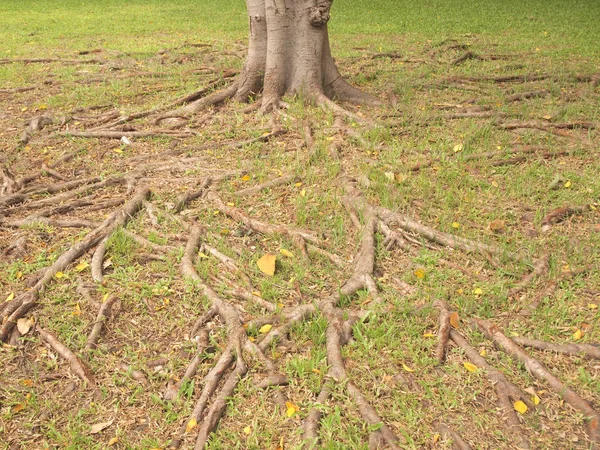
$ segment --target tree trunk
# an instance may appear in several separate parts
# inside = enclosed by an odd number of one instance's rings
[[[263,111],[276,107],[283,95],[301,93],[308,99],[316,103],[326,102],[333,98],[360,104],[379,104],[376,98],[353,87],[344,80],[337,69],[330,51],[327,26],[330,16],[330,8],[333,0],[246,0],[249,19],[249,46],[247,59],[236,87],[235,99],[245,101],[249,96],[263,92],[262,105]]]

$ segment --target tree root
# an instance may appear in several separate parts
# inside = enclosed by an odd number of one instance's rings
[[[113,213],[99,226],[93,230],[82,240],[72,246],[55,261],[52,265],[45,269],[43,275],[30,290],[19,295],[4,308],[0,331],[0,341],[5,341],[8,337],[17,320],[22,317],[36,304],[39,295],[58,272],[65,270],[69,265],[117,228],[125,223],[139,210],[150,193],[148,187],[142,187],[135,194],[123,207]]]
[[[434,424],[435,428],[439,433],[447,438],[452,440],[451,450],[472,450],[472,447],[457,433],[446,425],[440,422],[436,422],[438,423]]]
[[[584,415],[587,421],[588,437],[593,444],[593,448],[600,448],[600,416],[590,404],[569,387],[564,384],[539,362],[528,354],[511,339],[504,335],[498,327],[484,320],[474,318],[473,322],[489,339],[493,340],[498,347],[508,354],[522,363],[531,374],[539,380],[548,384],[551,389],[557,393],[570,405],[575,409]]]
[[[97,341],[99,340],[104,324],[107,319],[113,305],[117,300],[116,296],[112,295],[107,298],[102,304],[100,308],[92,329],[89,335],[84,348],[88,351],[95,349],[97,345]]]
[[[590,208],[586,205],[577,207],[565,206],[554,210],[549,213],[543,218],[541,223],[542,227],[542,232],[548,232],[552,227],[552,225],[559,223],[563,221],[572,215],[581,214]]]
[[[36,329],[41,338],[57,352],[62,357],[70,364],[72,372],[84,381],[89,386],[94,389],[98,387],[91,371],[83,361],[79,358],[67,347],[63,344],[51,333],[38,326]]]
[[[558,353],[576,356],[583,356],[592,359],[600,359],[600,346],[596,344],[573,344],[569,343],[565,344],[559,344],[520,337],[513,337],[512,340],[517,344],[521,346],[530,347],[539,350],[549,350]]]
[[[543,89],[541,90],[531,91],[519,93],[514,94],[507,97],[506,100],[510,102],[520,101],[526,99],[544,97],[550,95],[550,91]]]
[[[533,271],[524,276],[513,288],[508,291],[507,296],[509,297],[513,297],[521,292],[537,277],[542,276],[548,272],[549,268],[549,254],[546,254],[537,259]]]
[[[182,138],[194,136],[196,134],[192,131],[186,132],[176,131],[168,129],[157,129],[159,130],[147,131],[113,131],[109,130],[103,131],[77,131],[73,130],[58,133],[61,135],[76,137],[98,138],[119,139],[126,137],[149,137],[166,136]]]
[[[528,440],[520,427],[519,420],[512,404],[518,400],[523,401],[530,409],[535,407],[528,396],[512,383],[499,371],[490,365],[466,339],[457,330],[450,330],[450,337],[465,353],[468,359],[477,367],[483,369],[486,373],[490,381],[494,386],[512,435],[515,437],[517,446],[524,449],[530,448]]]
[[[438,337],[438,343],[436,347],[435,356],[439,364],[442,364],[446,357],[446,350],[451,331],[450,320],[451,313],[447,304],[445,301],[439,299],[434,301],[433,306],[437,307],[440,311]]]
[[[291,175],[286,175],[266,182],[258,185],[237,191],[235,195],[239,197],[253,195],[261,191],[293,182],[298,180],[297,176]]]

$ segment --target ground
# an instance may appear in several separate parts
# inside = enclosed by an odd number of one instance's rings
[[[248,371],[226,396],[225,377],[215,388],[226,409],[206,448],[300,449],[309,416],[321,410],[318,449],[360,449],[389,430],[399,448],[513,448],[528,441],[530,448],[590,449],[590,418],[600,403],[600,362],[576,349],[573,355],[525,347],[526,354],[545,365],[541,375],[521,353],[521,362],[502,343],[531,339],[558,344],[588,344],[591,355],[598,354],[600,287],[599,141],[600,65],[598,5],[513,1],[480,9],[465,1],[392,7],[386,2],[334,2],[330,31],[335,62],[351,83],[387,102],[381,109],[345,106],[354,117],[341,117],[293,98],[279,115],[264,115],[247,104],[229,103],[203,111],[178,130],[163,130],[148,117],[128,121],[115,139],[73,136],[129,115],[158,108],[205,87],[225,88],[244,61],[246,20],[243,1],[208,1],[200,13],[195,2],[55,2],[47,9],[42,2],[10,0],[0,4],[0,162],[5,167],[0,204],[0,316],[20,298],[40,292],[19,322],[20,337],[11,328],[0,351],[0,449],[43,448],[168,448],[173,439],[192,449],[206,413],[189,422],[201,393],[210,383],[213,366],[229,352],[244,358]],[[530,408],[519,413],[515,397],[504,403],[495,368],[517,387]],[[92,258],[105,235],[101,282],[92,278]],[[548,379],[550,372],[580,396],[575,401]],[[264,254],[276,256],[274,275],[265,274]],[[332,341],[336,336],[346,374],[340,374]],[[104,323],[95,344],[86,345],[93,326]],[[196,374],[178,385],[193,359],[198,363]],[[42,115],[51,119],[42,128],[31,121]],[[161,135],[138,138],[134,132],[147,130]],[[324,386],[332,392],[315,407]],[[109,306],[105,319],[98,319],[98,309]],[[366,415],[363,400],[378,416]],[[61,255],[73,256],[62,268]],[[48,281],[31,287],[45,273]]]

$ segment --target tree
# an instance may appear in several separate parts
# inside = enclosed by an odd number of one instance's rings
[[[249,41],[247,58],[241,73],[235,82],[226,89],[192,103],[163,117],[188,116],[211,104],[219,103],[229,98],[244,101],[262,92],[262,111],[268,111],[278,108],[281,98],[288,94],[302,93],[306,99],[318,105],[324,106],[339,112],[344,111],[331,100],[338,99],[356,104],[379,105],[380,101],[373,95],[363,92],[348,83],[339,72],[331,53],[327,25],[330,19],[330,9],[334,0],[246,0],[249,25]]]

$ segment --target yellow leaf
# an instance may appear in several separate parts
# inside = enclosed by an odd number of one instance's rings
[[[403,363],[402,365],[403,369],[407,372],[414,372],[414,369],[413,369],[409,367],[405,364]]]
[[[436,434],[438,433],[434,434],[433,439],[433,443],[435,444],[439,441],[440,437],[440,434]]]
[[[479,353],[481,357],[482,356],[486,356],[487,352],[486,352],[485,348],[481,348]]]
[[[582,329],[577,329],[573,335],[573,339],[576,340],[578,340],[582,338],[583,334],[584,333],[580,330]]]
[[[32,387],[34,384],[33,380],[29,379],[25,379],[21,381],[21,384],[28,387]]]
[[[257,262],[259,269],[264,273],[270,276],[273,276],[275,271],[276,257],[275,255],[268,253],[260,258]]]
[[[420,279],[424,279],[425,277],[425,271],[421,268],[419,268],[415,270],[414,273],[415,276]]]
[[[124,151],[120,148],[114,148],[114,152],[120,154],[124,153],[122,152]]]
[[[297,412],[301,409],[296,405],[290,402],[286,402],[286,413],[287,417],[291,417]]]
[[[286,257],[291,258],[295,257],[294,256],[294,254],[288,250],[283,248],[279,250],[280,254],[281,254]]]
[[[460,224],[458,222],[454,222],[450,225],[452,225],[452,227],[456,229],[460,228]]]
[[[272,325],[270,324],[264,324],[259,330],[259,332],[263,334],[267,333],[272,329]]]
[[[456,154],[457,153],[463,150],[463,144],[456,144],[453,148],[453,150]]]
[[[318,369],[314,368],[310,370],[312,371],[310,372],[316,373],[314,374],[320,375],[321,373],[322,372]]]
[[[459,315],[457,312],[453,312],[450,316],[449,322],[453,328],[458,329],[460,325],[459,320]]]
[[[572,184],[570,180],[569,180],[564,183],[564,187],[567,188],[571,187]]]
[[[251,432],[251,428],[250,426],[246,426],[245,428],[244,426],[243,432],[247,435],[249,435]]]
[[[119,441],[118,437],[114,437],[110,439],[108,443],[108,446],[112,446],[119,442]]]
[[[233,207],[236,205],[234,203],[230,202],[229,203],[228,201],[227,206]]]
[[[526,404],[520,400],[517,400],[513,405],[514,409],[521,414],[525,414],[528,408]]]
[[[474,373],[478,371],[478,367],[475,365],[469,362],[464,362],[463,364],[466,370],[467,370]]]
[[[246,174],[247,175],[242,176],[241,179],[243,181],[248,181],[250,180],[250,176]]]
[[[105,294],[102,299],[102,302],[106,302],[106,301],[108,298],[110,294],[108,292],[106,293]]]
[[[295,184],[296,187],[301,187],[303,183],[302,182],[298,182],[296,183]]]
[[[38,109],[39,110],[43,110],[47,109],[47,105],[43,104],[39,106]]]
[[[12,408],[12,412],[14,413],[17,413],[21,411],[26,407],[25,403],[20,403],[16,405]]]
[[[193,418],[189,420],[186,426],[186,433],[188,433],[195,429],[197,426],[197,422],[195,418]]]
[[[473,291],[474,294],[479,296],[483,294],[483,290],[480,288],[475,288]]]
[[[261,293],[258,291],[253,291],[252,294],[258,297],[261,297]]]
[[[12,292],[6,297],[5,301],[8,302],[14,299],[15,295],[14,292]]]
[[[536,395],[533,395],[531,398],[532,402],[535,406],[539,405],[540,401],[541,402],[540,398]]]
[[[248,340],[251,342],[255,342],[255,338],[251,336],[248,336]]]
[[[423,334],[423,337],[428,338],[433,338],[436,336],[432,333],[430,333],[428,332]]]
[[[586,306],[590,309],[595,310],[593,309],[598,309],[598,305],[594,303],[590,303]]]
[[[300,195],[303,197],[307,196],[306,195],[306,191],[307,190],[303,189],[300,191]]]
[[[81,261],[75,268],[76,271],[79,272],[80,272],[84,270],[89,267],[89,263],[86,261]]]
[[[18,273],[17,271],[16,277],[17,279],[21,279],[23,276],[23,274],[20,270]]]

